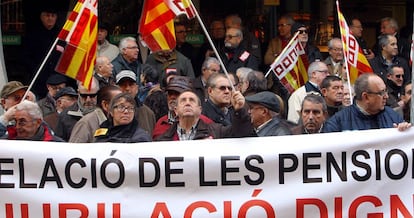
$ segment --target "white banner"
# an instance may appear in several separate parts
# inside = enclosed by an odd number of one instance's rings
[[[125,144],[80,144],[15,141],[0,140],[0,217],[11,218],[57,218],[89,218],[93,217],[102,218],[191,217],[250,218],[273,217],[286,218],[297,217],[301,218],[384,217],[413,217],[414,171],[413,165],[414,129],[404,132],[393,129],[307,135],[233,139]]]

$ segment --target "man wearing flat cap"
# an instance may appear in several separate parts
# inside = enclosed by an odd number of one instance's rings
[[[67,108],[68,108],[76,103],[78,99],[78,93],[71,87],[64,87],[58,91],[54,97],[54,98],[56,102],[56,109],[54,112],[47,114],[49,115],[44,116],[44,120],[49,126],[53,131],[56,131],[57,124],[59,116],[60,113]]]
[[[272,136],[291,135],[291,132],[287,123],[278,118],[278,115],[280,111],[280,103],[278,99],[274,93],[267,91],[263,91],[246,97],[246,102],[248,103],[249,109],[248,111],[251,117],[251,122],[256,131],[258,136]]]
[[[138,122],[139,127],[147,131],[148,134],[151,135],[156,122],[155,115],[151,109],[140,101],[138,95],[139,87],[137,83],[137,79],[136,75],[133,71],[129,70],[121,70],[116,76],[116,83],[120,88],[123,93],[128,93],[134,97],[137,106],[135,114],[135,118]]]
[[[46,86],[48,91],[46,97],[40,99],[37,103],[41,109],[44,117],[56,111],[56,103],[55,96],[58,91],[67,86],[66,85],[67,81],[65,76],[60,74],[51,74],[46,81]]]

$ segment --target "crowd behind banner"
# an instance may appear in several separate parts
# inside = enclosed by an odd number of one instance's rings
[[[0,216],[5,217],[134,217],[300,217],[306,218],[325,217],[368,217],[372,216],[395,217],[412,217],[414,213],[412,203],[413,142],[414,129],[402,133],[395,129],[374,130],[297,136],[293,141],[291,136],[261,137],[238,139],[217,139],[214,144],[209,140],[178,142],[157,142],[126,145],[118,143],[76,144],[65,146],[57,142],[10,141],[0,139],[0,168],[0,195]]]
[[[272,136],[307,134],[397,127],[400,131],[409,128],[412,86],[411,81],[412,75],[409,58],[410,42],[399,34],[399,26],[395,19],[388,17],[381,19],[380,26],[381,33],[374,48],[368,48],[362,34],[363,30],[362,18],[354,18],[347,20],[350,34],[357,40],[363,54],[373,72],[364,72],[358,79],[354,78],[344,57],[349,58],[343,43],[344,36],[333,37],[327,44],[328,52],[326,59],[312,42],[308,25],[297,22],[289,15],[284,15],[277,19],[278,36],[270,40],[266,48],[243,23],[240,17],[235,14],[213,20],[208,28],[212,44],[205,43],[197,51],[186,40],[188,27],[185,22],[175,22],[173,28],[176,40],[175,48],[151,51],[145,33],[122,38],[117,47],[108,41],[108,25],[98,21],[97,34],[97,56],[92,79],[87,88],[75,80],[55,71],[57,63],[67,48],[73,45],[69,39],[66,44],[53,46],[60,29],[56,26],[57,12],[47,7],[40,14],[41,24],[28,33],[24,41],[27,72],[28,78],[33,77],[38,69],[40,74],[33,87],[26,87],[27,77],[20,81],[11,81],[2,87],[0,95],[2,108],[6,111],[0,118],[0,135],[6,139],[16,139],[86,143],[95,142],[123,142],[127,143],[168,140],[182,140]],[[141,29],[164,33],[158,20],[158,25],[144,25]],[[39,71],[39,66],[51,44],[53,48],[44,65]],[[300,81],[300,86],[289,89],[284,85]],[[91,16],[90,24],[91,30],[96,18]],[[74,29],[64,29],[71,35]],[[223,74],[223,64],[228,73]],[[269,69],[270,74],[263,75]],[[79,61],[72,59],[72,64]],[[159,43],[159,37],[154,40]]]

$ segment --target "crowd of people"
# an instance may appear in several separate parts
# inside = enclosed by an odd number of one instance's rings
[[[197,52],[185,41],[187,27],[182,23],[176,23],[177,45],[175,49],[151,52],[141,38],[127,37],[120,40],[118,47],[109,43],[107,27],[100,23],[98,34],[98,55],[90,89],[86,89],[80,83],[73,85],[72,80],[61,74],[44,72],[45,82],[39,89],[29,90],[27,86],[18,81],[10,81],[0,90],[1,105],[6,112],[0,117],[0,136],[5,139],[15,139],[80,143],[109,142],[131,143],[138,142],[274,136],[348,131],[396,127],[401,131],[410,128],[411,82],[411,69],[407,60],[408,41],[398,35],[398,25],[393,18],[381,19],[381,34],[375,47],[370,50],[362,36],[362,25],[359,19],[353,19],[349,22],[351,30],[362,48],[373,70],[358,77],[353,86],[349,86],[341,39],[333,37],[328,43],[328,56],[324,59],[318,48],[310,43],[308,26],[297,22],[289,15],[281,16],[278,21],[278,36],[270,41],[267,49],[262,48],[257,38],[244,27],[241,18],[231,14],[222,20],[214,20],[210,27],[212,40],[218,51],[218,56],[212,50],[209,44],[203,44]],[[290,94],[273,74],[265,78],[262,66],[268,66],[282,51],[296,31],[309,59],[308,78],[306,84]],[[222,59],[228,74],[224,73],[217,56]]]

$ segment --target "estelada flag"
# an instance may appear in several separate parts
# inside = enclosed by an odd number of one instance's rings
[[[97,47],[97,0],[78,0],[73,11],[70,15],[63,28],[59,34],[57,39],[64,41],[66,45],[63,48],[63,52],[57,65],[55,70],[70,77],[82,82],[83,86],[89,89],[90,88],[93,75],[93,71],[96,59]]]
[[[303,47],[298,38],[298,34],[295,34],[284,50],[275,60],[270,66],[272,70],[276,76],[289,93],[293,93],[297,89],[302,86],[308,81],[308,77],[307,70],[309,64],[307,56]]]
[[[193,18],[195,15],[195,10],[190,0],[145,0],[144,2],[139,28],[139,32],[142,38],[146,43],[151,51],[167,50],[175,48],[176,44],[175,32],[174,27],[174,19],[177,15],[182,14],[186,14],[188,18]]]
[[[348,77],[350,81],[352,85],[359,75],[365,73],[374,73],[370,65],[356,39],[350,32],[349,28],[343,15],[340,10],[338,1],[336,1],[337,6],[338,18],[340,28],[342,43],[343,45],[344,57],[347,62]]]

